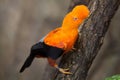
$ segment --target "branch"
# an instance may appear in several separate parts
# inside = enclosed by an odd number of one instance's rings
[[[82,27],[80,35],[78,41],[77,40],[75,47],[78,49],[72,52],[68,52],[70,53],[64,56],[63,57],[61,61],[60,67],[67,68],[69,67],[71,72],[74,74],[70,75],[65,75],[58,72],[55,74],[54,72],[55,77],[51,80],[85,80],[87,76],[88,71],[95,57],[100,49],[101,45],[103,44],[103,40],[109,26],[109,24],[117,9],[120,3],[120,0],[89,0],[85,0],[88,1],[87,6],[89,3],[89,6],[91,13],[89,18],[85,21],[81,27]],[[78,2],[82,0],[77,0]],[[76,5],[71,5],[73,6],[77,5],[75,4]]]

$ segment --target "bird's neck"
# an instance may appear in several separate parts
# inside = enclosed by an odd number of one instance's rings
[[[78,27],[80,26],[74,26],[70,25],[72,26],[68,25],[65,25],[61,27],[61,29],[67,31],[78,30]]]

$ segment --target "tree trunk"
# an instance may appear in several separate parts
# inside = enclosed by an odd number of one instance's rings
[[[81,29],[79,37],[77,42],[76,43],[75,48],[76,46],[76,50],[68,53],[69,54],[64,55],[61,61],[60,66],[60,67],[65,68],[70,68],[70,72],[74,73],[71,75],[66,75],[62,74],[59,72],[54,73],[54,78],[50,79],[53,80],[86,80],[87,74],[88,76],[88,71],[95,57],[100,49],[101,45],[102,46],[105,34],[106,33],[109,26],[109,24],[116,11],[117,10],[120,3],[120,0],[91,0],[86,0],[86,5],[88,5],[91,13],[90,14],[89,18],[81,25],[82,29]],[[82,0],[74,0],[73,1],[70,6],[69,11],[73,6],[77,5],[77,2],[79,5]]]

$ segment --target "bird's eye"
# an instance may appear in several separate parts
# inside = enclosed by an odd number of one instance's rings
[[[73,18],[74,22],[75,21],[79,19],[76,17]]]

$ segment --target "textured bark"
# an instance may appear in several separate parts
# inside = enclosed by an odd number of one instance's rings
[[[101,45],[102,46],[105,34],[106,33],[109,26],[109,24],[116,11],[117,10],[120,3],[120,0],[94,0],[88,1],[90,0],[84,0],[88,3],[85,4],[88,5],[91,12],[90,16],[89,17],[81,26],[82,28],[80,32],[80,35],[77,42],[76,43],[75,48],[76,46],[76,50],[74,51],[68,52],[70,53],[64,56],[63,57],[60,64],[60,67],[65,68],[70,68],[70,72],[74,73],[71,75],[65,75],[58,72],[54,73],[54,78],[50,80],[85,80],[88,74],[88,71],[95,57],[100,49]],[[80,4],[79,2],[83,1],[81,0],[73,0],[72,4],[69,9],[70,11],[73,6],[77,5],[77,3]]]

